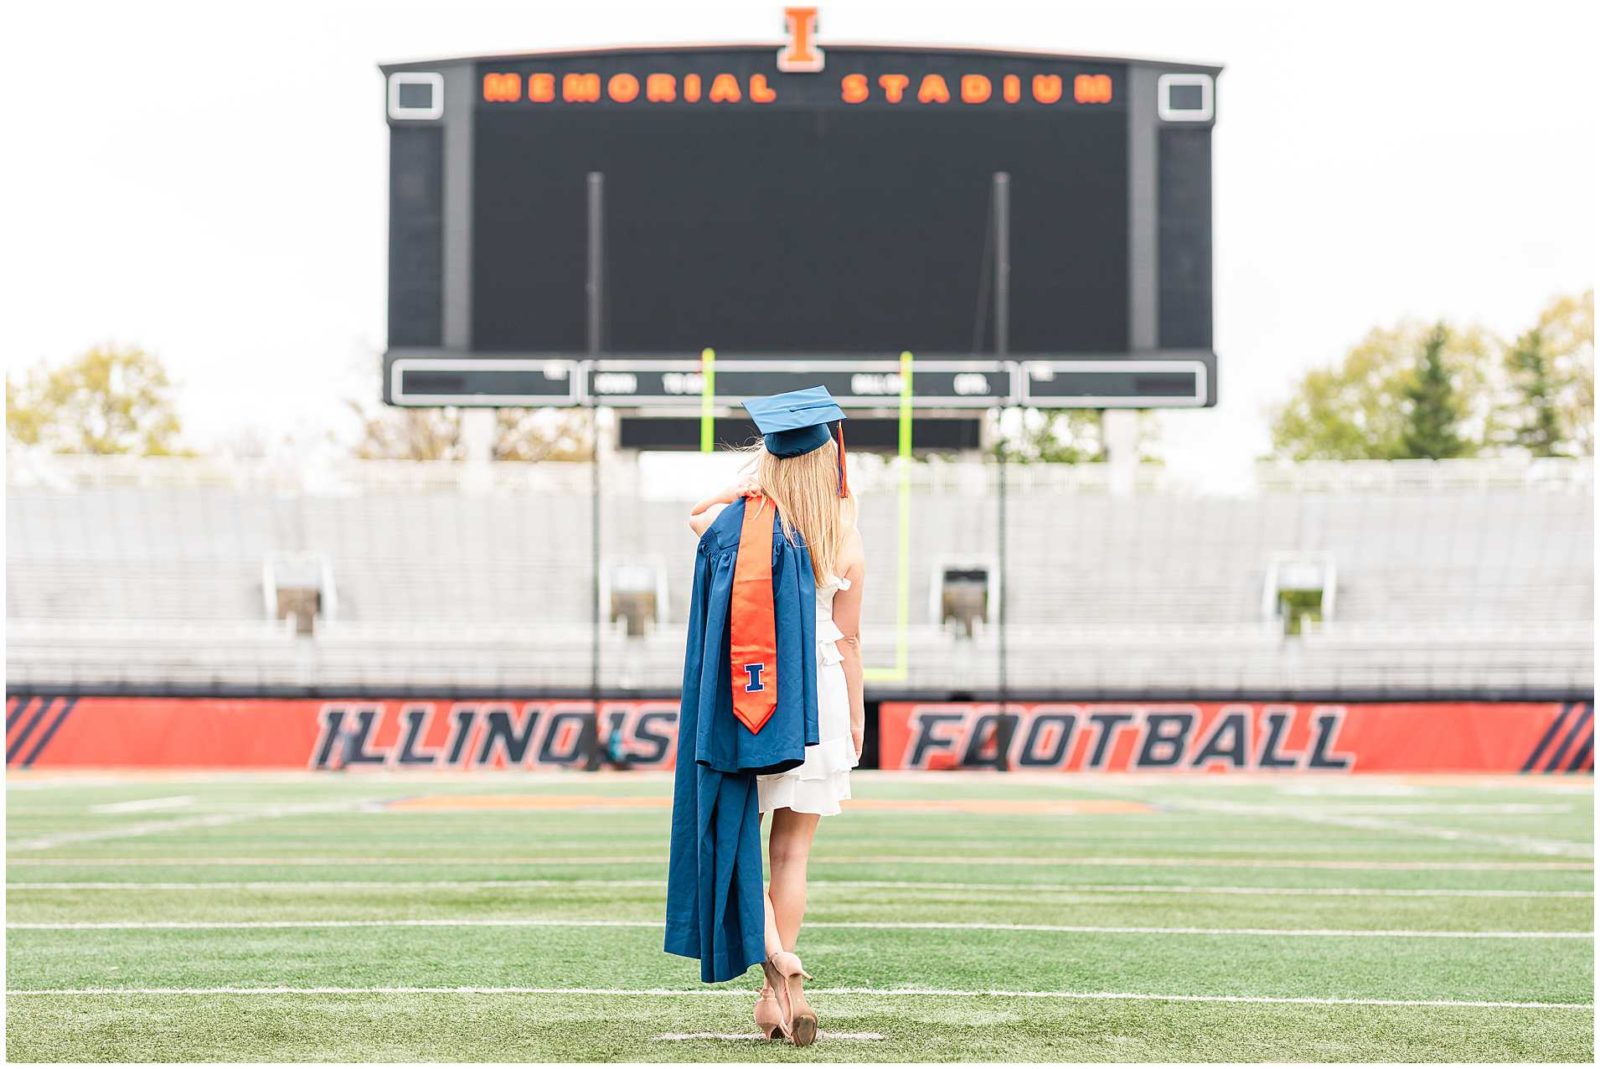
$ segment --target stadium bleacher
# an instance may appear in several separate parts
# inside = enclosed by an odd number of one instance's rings
[[[1098,466],[1013,465],[1009,471],[1007,687],[1036,695],[1232,693],[1280,697],[1480,693],[1501,698],[1592,689],[1593,539],[1592,461],[1261,465],[1251,494],[1205,497],[1168,484],[1160,468],[1145,469],[1134,497],[1113,497]],[[199,459],[37,458],[11,468],[7,517],[8,685],[102,689],[402,688],[504,687],[565,693],[589,686],[591,638],[590,504],[583,465],[494,465],[486,477],[458,465],[356,462],[299,476],[267,465]],[[999,544],[993,467],[963,462],[912,464],[906,629],[899,634],[897,469],[864,463],[855,477],[871,568],[863,631],[869,666],[892,666],[901,644],[907,671],[886,688],[929,695],[982,693],[996,686],[998,628],[980,618],[969,637],[935,619],[944,568],[997,571]],[[601,532],[604,591],[618,567],[663,577],[665,600],[644,636],[629,638],[620,618],[601,629],[602,678],[608,692],[673,694],[679,681],[692,542],[683,520],[690,502],[644,492],[637,468],[616,462],[605,472]],[[1263,596],[1271,560],[1288,553],[1330,560],[1337,574],[1335,611],[1289,636]],[[327,563],[336,593],[308,636],[272,614],[264,590],[267,561],[281,553],[309,554]]]

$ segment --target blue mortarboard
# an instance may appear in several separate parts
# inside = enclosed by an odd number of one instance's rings
[[[743,405],[761,433],[768,451],[779,458],[800,456],[820,448],[834,436],[836,426],[838,435],[841,497],[847,492],[844,470],[845,463],[842,426],[845,415],[824,386],[818,386],[744,401]]]
[[[816,386],[785,393],[747,400],[743,404],[763,436],[767,450],[778,457],[799,456],[822,447],[832,436],[830,424],[844,419],[845,415],[824,386]]]

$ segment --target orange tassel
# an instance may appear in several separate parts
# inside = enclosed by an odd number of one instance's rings
[[[845,445],[843,431],[843,421],[841,420],[837,423],[839,476],[839,498],[846,498],[849,493],[848,487]]]

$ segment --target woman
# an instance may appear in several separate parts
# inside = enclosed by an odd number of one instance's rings
[[[855,503],[843,478],[842,430],[836,444],[831,433],[823,444],[798,455],[778,456],[765,441],[752,449],[753,476],[693,506],[689,526],[701,536],[725,506],[756,492],[775,503],[784,533],[791,541],[809,548],[816,587],[818,700],[818,745],[806,747],[804,764],[789,771],[758,777],[759,810],[772,816],[768,838],[768,882],[765,905],[765,982],[755,1007],[755,1021],[769,1041],[779,1032],[800,1047],[815,1041],[817,1018],[804,997],[803,982],[809,978],[795,952],[806,904],[808,855],[820,816],[839,814],[841,801],[850,798],[849,770],[859,762],[864,732],[863,678],[859,634],[865,561],[860,535],[855,526]]]

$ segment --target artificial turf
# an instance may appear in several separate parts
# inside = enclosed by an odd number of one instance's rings
[[[809,912],[800,945],[824,1037],[807,1050],[755,1042],[750,1013],[759,973],[726,985],[700,985],[695,963],[660,952],[669,784],[662,775],[12,777],[8,783],[7,1056],[12,1061],[676,1061],[1320,1061],[1591,1061],[1593,1057],[1593,823],[1590,779],[856,775],[857,808],[822,822],[814,851]],[[1127,812],[1071,802],[1128,801]]]

